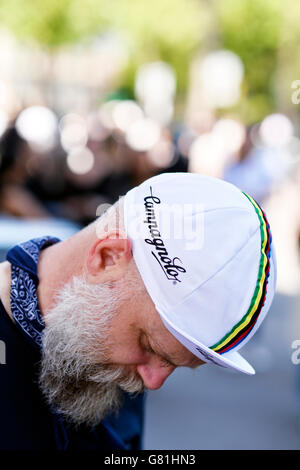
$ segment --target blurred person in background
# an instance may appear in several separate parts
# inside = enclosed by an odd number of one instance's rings
[[[136,161],[133,157],[133,152],[122,139],[109,132],[104,138],[98,139],[94,134],[90,135],[85,147],[78,148],[75,151],[64,156],[63,164],[64,190],[62,194],[58,209],[60,215],[84,225],[86,225],[94,220],[98,207],[104,204],[111,204],[117,201],[118,197],[126,192],[134,186],[135,179]],[[90,159],[90,165],[84,166],[84,162]]]
[[[272,194],[275,185],[282,180],[285,176],[287,168],[285,162],[281,160],[278,150],[270,148],[260,142],[258,146],[255,143],[258,124],[247,127],[246,138],[237,156],[237,161],[227,166],[224,172],[224,179],[236,185],[246,192],[250,194],[257,202],[262,203]]]
[[[278,291],[288,295],[297,295],[300,291],[299,248],[300,219],[299,164],[295,162],[289,143],[293,134],[292,122],[285,116],[279,113],[266,116],[260,123],[254,124],[248,127],[245,141],[238,156],[238,161],[226,168],[223,179],[234,184],[249,194],[268,211],[269,216],[273,229],[273,235],[277,246],[278,272]]]
[[[76,150],[68,155],[64,154],[62,158],[62,163],[63,189],[58,202],[57,212],[61,216],[79,223],[84,226],[94,220],[98,207],[102,204],[110,204],[116,201],[118,194],[118,189],[122,193],[122,178],[117,179],[110,184],[109,183],[114,174],[114,167],[112,158],[112,154],[114,150],[114,141],[109,135],[99,142],[90,138],[85,147],[79,148],[76,155]],[[90,159],[90,163],[85,169],[84,161]]]
[[[188,167],[189,171],[215,177],[224,179],[225,172],[229,167],[234,166],[238,162],[242,146],[243,146],[245,137],[245,128],[243,123],[234,119],[228,117],[209,121],[206,129],[203,125],[202,127],[206,131],[197,131],[190,129],[191,138],[192,140],[189,146],[188,153],[189,163]]]
[[[27,143],[19,134],[13,124],[5,132],[1,137],[0,146],[0,210],[2,214],[16,216],[16,217],[43,218],[51,216],[44,206],[25,185],[29,177],[30,171],[35,171],[37,163],[36,157]]]
[[[60,215],[85,225],[93,220],[99,206],[116,202],[119,197],[135,186],[149,178],[160,173],[175,171],[187,171],[187,165],[186,161],[175,146],[172,133],[166,128],[161,130],[160,138],[149,149],[141,150],[134,149],[126,140],[124,133],[116,128],[100,132],[103,127],[98,117],[98,127],[90,133],[84,150],[80,150],[72,163],[72,155],[65,157],[63,168],[65,187],[58,210]],[[87,157],[92,157],[91,166],[86,171],[80,167],[80,157],[83,161]]]
[[[277,249],[276,250],[279,269],[278,272],[278,291],[283,294],[289,296],[299,296],[300,292],[300,252],[299,248],[300,232],[300,165],[297,163],[291,166],[285,178],[280,181],[265,201],[264,205],[269,214],[270,222],[273,228],[273,234]]]

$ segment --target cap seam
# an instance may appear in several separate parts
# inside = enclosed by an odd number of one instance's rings
[[[204,210],[200,213],[207,213],[216,211],[231,210],[239,210],[248,212],[251,214],[254,212],[249,208],[237,206],[230,206],[228,207],[221,207]]]

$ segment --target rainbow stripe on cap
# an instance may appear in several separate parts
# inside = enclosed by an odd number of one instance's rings
[[[216,352],[222,354],[229,351],[236,346],[248,336],[256,323],[263,306],[266,298],[268,277],[269,277],[271,244],[272,238],[270,230],[270,227],[264,212],[253,198],[247,194],[243,193],[248,199],[254,207],[260,222],[261,244],[261,254],[257,281],[253,296],[251,300],[250,305],[246,313],[243,317],[222,339],[212,346],[209,347]]]

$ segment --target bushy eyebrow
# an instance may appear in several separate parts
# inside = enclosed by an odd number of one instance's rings
[[[203,363],[202,362],[202,361],[195,356],[189,361],[189,364],[180,364],[181,361],[178,355],[170,356],[166,353],[162,351],[162,348],[160,344],[156,340],[151,337],[147,335],[146,334],[148,342],[152,345],[150,346],[155,350],[156,354],[163,358],[165,360],[171,365],[175,367],[187,367],[194,368]]]
[[[146,349],[150,350],[156,355],[161,358],[161,360],[165,362],[165,365],[173,366],[174,367],[178,367],[168,355],[159,351],[160,349],[155,342],[147,333],[143,332],[141,336],[141,338],[140,342],[142,347]],[[147,344],[142,344],[144,343],[145,340]],[[143,340],[144,337],[144,341]]]

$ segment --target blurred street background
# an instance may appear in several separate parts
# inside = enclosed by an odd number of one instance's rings
[[[194,371],[183,368],[175,371],[160,390],[149,393],[146,404],[144,448],[149,449],[300,449],[300,84],[300,4],[295,0],[137,0],[46,0],[0,0],[0,259],[4,259],[6,250],[20,241],[46,234],[66,238],[93,220],[135,185],[156,174],[177,171],[207,174],[232,182],[259,202],[267,213],[272,230],[278,265],[277,291],[271,311],[258,334],[242,351],[258,371],[254,377],[243,376],[206,365]]]

